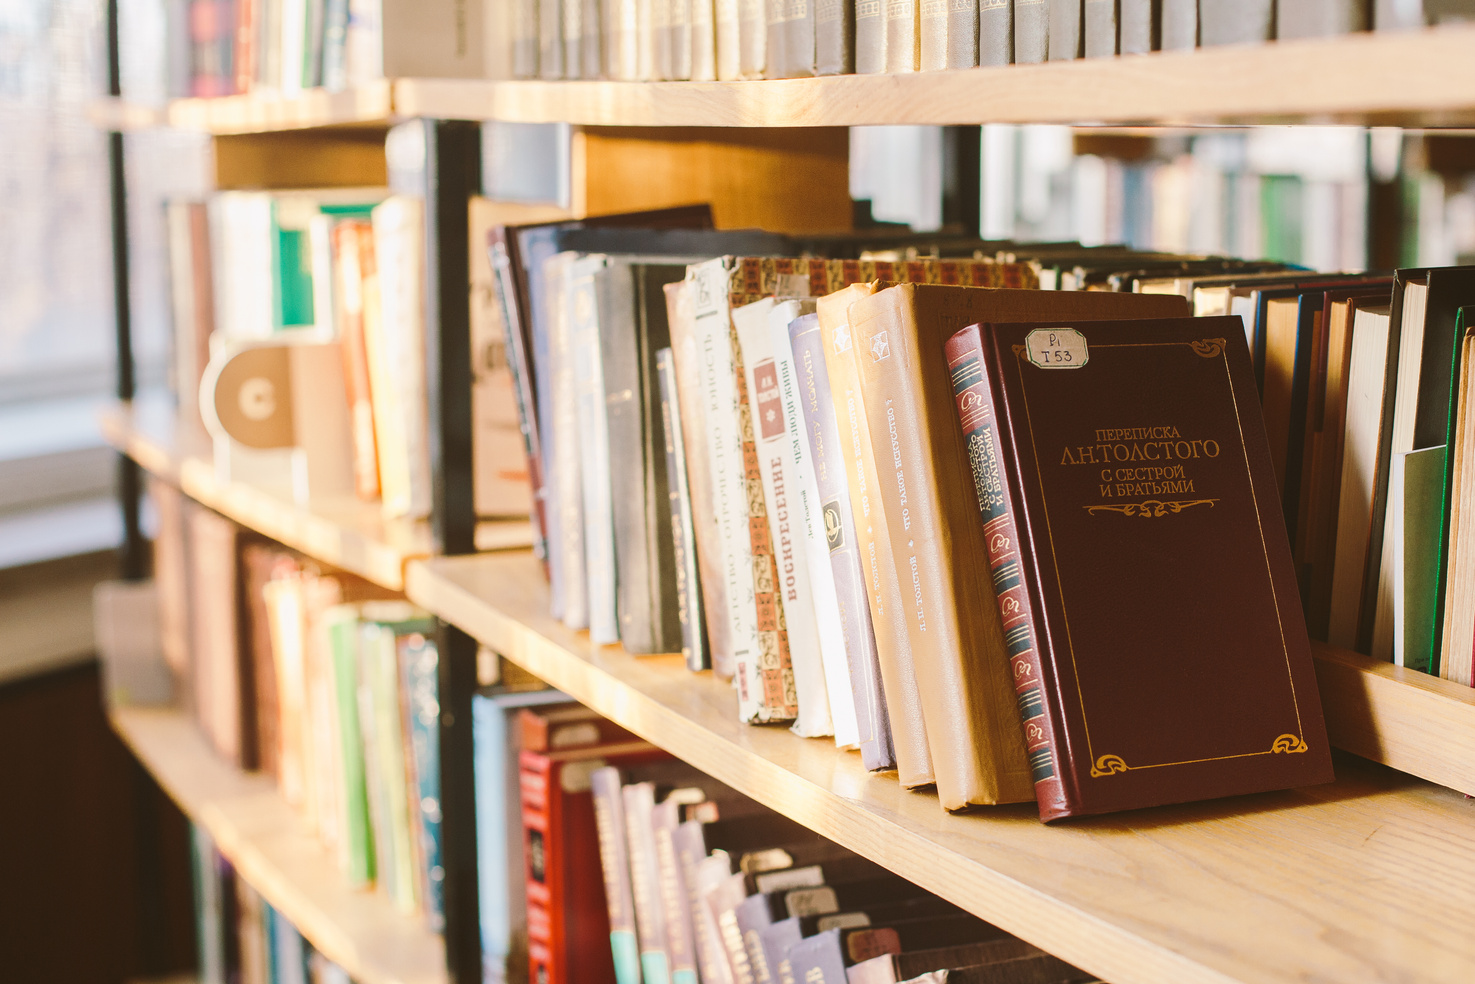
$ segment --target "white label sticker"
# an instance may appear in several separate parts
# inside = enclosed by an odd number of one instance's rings
[[[1085,366],[1089,358],[1086,338],[1073,328],[1033,329],[1026,338],[1027,359],[1034,365],[1043,369],[1076,369]]]

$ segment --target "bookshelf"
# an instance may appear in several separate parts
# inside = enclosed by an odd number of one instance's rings
[[[634,658],[617,646],[596,646],[547,614],[547,588],[530,553],[414,561],[408,570],[409,597],[554,686],[742,792],[1062,958],[1117,984],[1308,980],[1467,980],[1475,946],[1456,917],[1475,871],[1475,849],[1467,835],[1475,807],[1457,793],[1346,756],[1337,760],[1337,783],[1279,793],[1143,811],[1046,827],[1029,804],[946,816],[931,793],[908,793],[891,777],[866,773],[857,755],[774,728],[739,724],[731,687],[709,674],[691,675],[678,655]]]
[[[333,860],[296,811],[283,800],[269,776],[245,774],[218,758],[186,711],[113,706],[108,713],[113,728],[184,813],[207,831],[238,873],[322,952],[362,984],[447,984],[443,940],[414,918],[399,912],[383,894],[351,890]]]
[[[177,418],[167,398],[161,395],[111,407],[101,418],[104,435],[111,445],[135,460],[145,471],[180,488],[187,495],[240,524],[329,565],[345,570],[392,590],[403,590],[406,561],[434,553],[428,522],[384,519],[376,504],[348,498],[298,505],[285,493],[242,482],[221,482],[211,461],[209,438],[199,429],[190,429]],[[530,546],[532,529],[526,520],[480,521],[475,532],[477,550],[496,550]]]

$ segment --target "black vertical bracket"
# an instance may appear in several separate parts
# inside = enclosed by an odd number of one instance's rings
[[[421,128],[424,152],[420,182],[426,217],[425,345],[432,494],[432,533],[437,554],[460,555],[474,552],[475,513],[472,486],[472,439],[470,323],[469,208],[471,197],[480,192],[480,126],[474,122],[419,119],[407,125]],[[456,984],[477,984],[482,980],[475,825],[473,748],[471,698],[476,685],[476,642],[460,629],[438,622],[442,839],[442,864],[444,869],[445,937],[448,978]]]

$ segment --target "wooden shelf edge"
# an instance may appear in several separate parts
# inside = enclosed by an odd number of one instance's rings
[[[91,125],[104,131],[125,132],[144,130],[158,127],[164,124],[167,118],[167,110],[159,107],[130,102],[120,97],[100,97],[88,103],[85,116]]]
[[[245,94],[211,98],[176,99],[170,103],[166,114],[167,124],[175,128],[204,131],[217,135],[227,135],[334,127],[383,127],[396,120],[393,98],[394,88],[390,80],[380,79],[350,90],[337,92],[315,89],[290,97],[264,94]]]
[[[1475,121],[1475,68],[1465,56],[1475,41],[1475,27],[1450,26],[1422,31],[1374,34],[1108,58],[919,73],[736,82],[656,82],[396,79],[394,107],[401,115],[520,122],[560,122],[601,126],[758,127],[1010,123],[1201,125],[1290,123],[1345,123],[1449,127]]]
[[[330,855],[308,831],[303,820],[285,803],[268,776],[243,773],[217,758],[186,713],[176,709],[112,707],[108,715],[113,728],[184,813],[207,831],[237,872],[327,957],[339,964],[360,984],[447,984],[443,941],[417,918],[400,912],[381,894],[350,889]]]
[[[1475,761],[1468,752],[1475,744],[1475,689],[1323,644],[1313,642],[1313,652],[1329,737],[1333,745],[1355,754],[1467,794],[1475,795]]]

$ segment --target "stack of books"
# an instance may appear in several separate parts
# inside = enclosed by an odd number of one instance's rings
[[[389,593],[351,575],[327,570],[241,528],[156,481],[150,491],[159,516],[156,556],[161,612],[161,644],[205,735],[222,756],[242,769],[258,769],[274,777],[284,797],[337,859],[351,885],[384,892],[402,912],[421,915],[437,931],[443,924],[443,871],[440,860],[438,655],[430,617]]]

